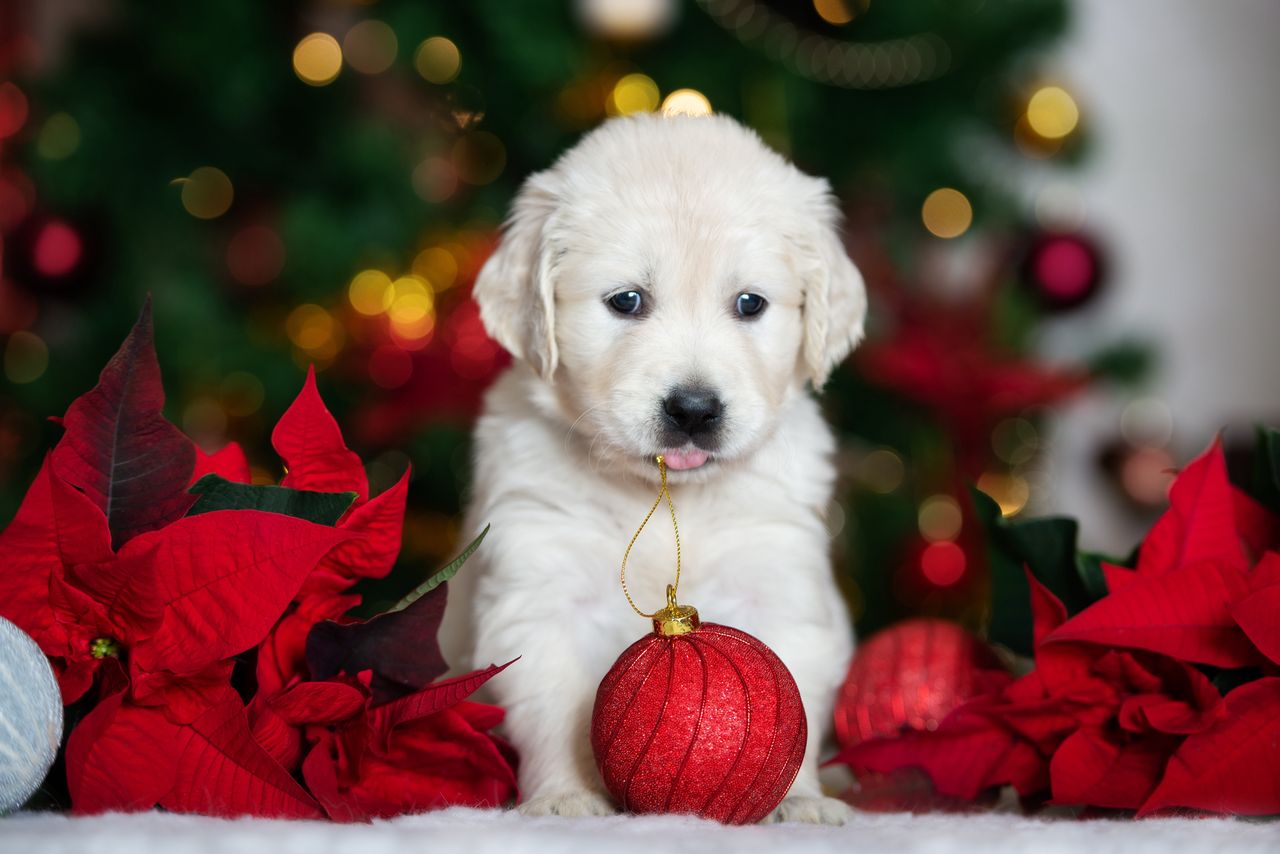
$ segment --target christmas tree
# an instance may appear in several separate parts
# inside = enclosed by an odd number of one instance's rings
[[[468,463],[468,426],[484,387],[507,360],[483,329],[467,291],[519,183],[608,116],[653,110],[736,115],[807,172],[828,177],[845,203],[849,251],[865,274],[872,301],[868,343],[826,388],[826,404],[840,436],[841,501],[828,514],[835,552],[863,631],[911,613],[947,614],[980,628],[987,612],[983,533],[967,489],[973,482],[1011,517],[1037,498],[1036,461],[1050,406],[1105,373],[1132,377],[1138,354],[1122,348],[1081,367],[1051,368],[1038,363],[1032,348],[1039,323],[1090,298],[1102,282],[1100,252],[1059,197],[1025,198],[1007,178],[1025,160],[1067,167],[1086,152],[1085,120],[1042,57],[1068,24],[1066,0],[816,1],[700,0],[471,2],[275,3],[229,0],[216,4],[120,2],[54,32],[31,33],[36,3],[6,5],[0,48],[0,228],[0,314],[6,377],[0,426],[0,518],[8,519],[59,428],[42,420],[89,386],[150,292],[172,419],[210,451],[233,439],[246,446],[260,481],[276,481],[266,438],[309,364],[316,364],[327,401],[369,467],[374,493],[392,484],[412,459],[415,475],[400,567],[367,597],[372,608],[391,602],[452,551]]]

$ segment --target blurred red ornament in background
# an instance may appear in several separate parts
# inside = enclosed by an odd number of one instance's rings
[[[836,700],[835,723],[837,738],[843,749],[871,738],[893,736],[906,729],[934,730],[950,711],[977,695],[992,692],[1011,679],[989,647],[980,639],[957,624],[942,619],[924,618],[904,621],[875,634],[858,649]]]
[[[1034,236],[1022,264],[1022,273],[1026,285],[1045,308],[1052,311],[1066,311],[1084,304],[1097,294],[1103,282],[1104,262],[1101,251],[1095,241],[1083,234],[1050,232]]]
[[[64,276],[74,270],[82,257],[83,243],[76,231],[64,221],[53,219],[45,223],[36,234],[32,251],[32,263],[36,271],[44,276],[52,278]]]

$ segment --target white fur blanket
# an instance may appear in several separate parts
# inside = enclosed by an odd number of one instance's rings
[[[790,824],[731,828],[687,817],[666,816],[577,819],[523,817],[517,813],[457,808],[363,826],[245,819],[232,821],[155,813],[74,818],[53,814],[20,814],[0,819],[0,853],[65,852],[69,854],[204,854],[208,852],[268,852],[272,854],[402,854],[455,851],[467,854],[511,854],[571,852],[634,852],[638,854],[752,854],[830,851],[845,854],[947,854],[951,852],[1031,852],[1035,854],[1159,854],[1207,851],[1271,854],[1280,850],[1280,823],[1205,819],[1167,819],[1102,821],[1040,820],[995,813],[962,816],[893,814],[863,814],[841,829]]]

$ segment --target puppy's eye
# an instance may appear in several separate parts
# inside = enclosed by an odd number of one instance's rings
[[[764,297],[758,294],[750,293],[742,293],[737,296],[735,305],[738,316],[745,318],[752,318],[760,314],[765,309],[767,302]]]
[[[609,297],[606,301],[610,308],[619,314],[631,316],[637,316],[641,314],[644,308],[644,301],[641,292],[636,290],[630,290],[617,293]]]

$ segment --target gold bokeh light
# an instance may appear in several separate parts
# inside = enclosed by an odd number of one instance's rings
[[[460,52],[455,43],[449,39],[441,36],[435,36],[422,41],[415,54],[414,63],[419,74],[430,83],[445,84],[456,78],[460,71],[461,65]]]
[[[308,35],[299,41],[293,52],[293,67],[296,74],[303,82],[313,86],[324,86],[336,79],[340,73],[343,59],[341,46],[332,35],[317,32]]]
[[[701,116],[711,115],[712,110],[711,104],[707,97],[697,90],[689,88],[682,88],[672,92],[662,101],[661,112],[665,115],[671,116],[678,115]]]
[[[176,179],[173,183],[181,186],[181,201],[183,206],[191,215],[201,219],[214,219],[225,213],[230,207],[234,198],[234,191],[232,183],[226,174],[216,167],[206,166],[195,169],[187,178]]]
[[[374,316],[387,311],[390,307],[394,296],[391,279],[385,272],[375,269],[369,269],[358,272],[352,279],[348,289],[348,299],[354,309],[359,313],[366,316]]]
[[[644,74],[635,73],[624,76],[614,85],[607,102],[607,112],[611,115],[629,115],[642,112],[651,112],[659,106],[659,90],[655,82]]]
[[[1046,86],[1036,91],[1028,101],[1025,117],[1031,130],[1038,135],[1046,139],[1055,140],[1064,138],[1075,129],[1079,121],[1079,109],[1071,95],[1059,86]]]
[[[948,239],[957,237],[965,233],[972,223],[973,213],[969,200],[958,190],[943,187],[931,192],[922,205],[921,216],[925,228],[935,236]]]

